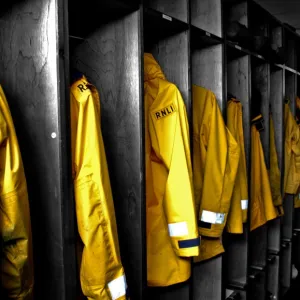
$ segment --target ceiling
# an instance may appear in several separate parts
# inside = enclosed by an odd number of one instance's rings
[[[284,23],[287,23],[296,28],[298,33],[300,34],[300,0],[297,1],[293,0],[283,0],[279,1],[271,0],[254,0],[262,6],[278,19]]]

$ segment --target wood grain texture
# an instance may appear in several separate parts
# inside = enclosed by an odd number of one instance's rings
[[[243,57],[230,61],[227,65],[227,91],[236,97],[242,103],[243,107],[243,120],[244,132],[245,148],[247,168],[249,171],[250,163],[251,136],[250,129],[250,101],[249,97],[250,93],[249,87],[250,80],[249,75],[249,71],[250,65],[249,56],[243,56]]]
[[[202,49],[192,49],[191,54],[191,58],[192,80],[192,84],[198,85],[210,90],[215,94],[219,105],[222,112],[226,109],[226,104],[224,100],[223,91],[223,80],[224,76],[223,59],[223,44],[214,46]]]
[[[108,164],[114,200],[122,258],[132,299],[137,300],[143,299],[143,295],[146,284],[145,217],[144,175],[143,122],[143,108],[141,67],[140,36],[139,12],[135,12],[118,20],[102,26],[88,37],[85,42],[78,46],[73,52],[72,65],[85,74],[90,81],[95,85],[99,92],[101,101],[102,129]]]
[[[221,6],[221,0],[191,0],[191,24],[199,28],[216,35],[220,37],[223,35],[222,30]]]
[[[172,82],[178,87],[185,102],[188,112],[192,111],[191,110],[191,102],[189,82],[190,82],[189,76],[189,43],[188,39],[189,37],[187,32],[182,32],[175,35],[160,40],[156,43],[151,46],[151,52],[161,67],[168,81]]]
[[[188,18],[188,1],[186,0],[144,0],[145,6],[150,7],[170,16],[178,19],[182,21],[187,22]]]
[[[220,300],[222,299],[222,255],[217,257],[199,264],[194,264],[193,269],[193,291],[192,300],[205,300],[209,299]]]
[[[279,70],[271,73],[271,82],[270,95],[270,99],[272,110],[272,115],[274,124],[276,148],[278,156],[278,161],[281,172],[283,175],[283,157],[284,153],[283,149],[284,143],[284,134],[283,130],[284,126],[284,111],[283,107],[284,103],[283,98],[283,70]]]
[[[15,125],[25,168],[29,194],[33,232],[35,275],[35,299],[74,299],[76,287],[75,254],[75,232],[69,227],[71,220],[64,217],[72,218],[72,200],[69,196],[70,182],[65,181],[68,171],[62,161],[61,153],[67,149],[67,142],[61,132],[61,127],[66,126],[66,116],[61,115],[60,105],[64,105],[65,86],[63,91],[59,91],[59,64],[58,59],[59,47],[57,27],[58,19],[62,13],[62,1],[46,0],[29,0],[16,3],[7,13],[1,14],[0,25],[0,80],[8,99]],[[67,248],[69,252],[68,257],[64,255]],[[70,215],[65,214],[65,210],[70,210]],[[56,138],[51,137],[52,132],[56,134]],[[68,276],[68,285],[65,281]],[[69,183],[68,187],[62,185]],[[66,227],[68,232],[65,237]]]

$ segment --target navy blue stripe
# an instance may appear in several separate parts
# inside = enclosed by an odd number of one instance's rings
[[[179,247],[180,248],[188,248],[198,246],[200,245],[200,237],[194,239],[184,240],[178,241]]]
[[[202,228],[211,229],[212,225],[213,224],[209,223],[199,220],[198,222],[198,226]]]

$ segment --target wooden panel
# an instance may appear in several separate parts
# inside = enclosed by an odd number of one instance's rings
[[[178,19],[182,21],[187,22],[188,18],[188,7],[187,0],[144,0],[145,6],[150,7],[170,16]]]
[[[283,106],[283,70],[278,70],[271,73],[271,89],[270,98],[271,108],[274,125],[275,134],[276,150],[277,150],[279,166],[280,170],[283,170],[283,154],[284,156],[283,149],[284,142],[283,138],[284,136],[283,127],[284,118],[283,111],[284,111]]]
[[[263,271],[259,272],[257,272],[253,277],[253,274],[250,274],[248,292],[248,299],[263,300],[267,299],[266,298],[266,288],[265,284],[266,280],[266,273]]]
[[[242,1],[242,2],[231,6],[229,10],[228,11],[228,16],[225,16],[229,19],[226,21],[236,21],[243,25],[248,26],[248,6],[247,1]]]
[[[243,234],[228,234],[226,237],[226,250],[224,259],[225,263],[224,269],[225,267],[226,280],[229,285],[233,285],[237,284],[243,286],[245,286],[247,282],[248,257],[249,253],[248,252],[248,226],[244,224]]]
[[[223,45],[217,45],[208,48],[200,49],[192,49],[192,55],[191,53],[192,61],[192,83],[203,87],[213,91],[218,101],[219,105],[222,110],[226,109],[226,103],[224,103],[223,96]]]
[[[269,221],[268,226],[268,249],[272,252],[279,252],[280,250],[280,245],[281,231],[280,233],[281,227],[281,222],[280,218],[279,218]]]
[[[220,256],[198,264],[194,264],[193,269],[193,291],[192,300],[205,300],[209,299],[220,300],[222,299],[222,291],[221,287],[222,275],[222,257]]]
[[[294,205],[294,196],[292,195],[286,195],[283,202],[284,211],[284,215],[282,218],[282,238],[291,240],[292,239],[293,229],[293,225]]]
[[[173,36],[167,37],[158,41],[157,43],[153,44],[151,48],[151,52],[161,67],[167,79],[178,87],[181,93],[187,107],[187,111],[190,112],[191,110],[191,105],[189,83],[189,60],[188,39],[189,37],[187,32],[183,32]]]
[[[280,260],[280,283],[281,287],[285,288],[289,288],[291,283],[291,277],[292,257],[292,244],[289,242],[282,244],[282,252]]]
[[[270,159],[269,134],[270,136],[269,123],[269,106],[270,84],[270,72],[268,64],[260,64],[256,61],[252,61],[252,86],[260,91],[262,100],[261,105],[261,112],[263,116],[264,120],[264,130],[260,132],[261,140],[264,152],[265,160],[267,168],[269,169]],[[252,105],[256,105],[254,103],[257,99],[252,99]]]
[[[220,37],[222,36],[222,28],[221,5],[221,0],[191,0],[191,21],[192,25],[193,25],[213,34],[214,34]]]
[[[296,47],[295,49],[296,44],[295,39],[297,37],[285,31],[285,51],[286,61],[286,65],[291,68],[296,69]]]
[[[244,132],[245,148],[247,165],[247,169],[249,170],[250,162],[250,151],[251,147],[250,130],[250,115],[249,82],[249,69],[250,67],[249,56],[243,56],[243,57],[236,59],[227,63],[227,92],[232,94],[237,97],[238,100],[240,100],[243,106],[243,120]]]
[[[273,298],[267,298],[270,299],[279,299],[279,264],[280,260],[279,256],[274,256],[270,255],[269,258],[270,262],[268,262],[268,281],[267,288],[269,295],[275,297]]]
[[[258,266],[265,267],[266,265],[267,250],[268,244],[268,227],[267,225],[263,225],[254,230],[254,231],[250,232],[250,240],[249,244],[250,248],[250,264],[253,266]]]
[[[282,27],[278,26],[277,24],[275,25],[271,24],[276,27],[272,27],[271,25],[271,42],[277,46],[278,47],[282,47],[283,45],[283,32]]]
[[[144,164],[143,138],[144,134],[142,122],[143,116],[143,103],[141,83],[141,61],[139,12],[135,12],[116,21],[103,26],[96,31],[81,45],[74,49],[73,66],[85,74],[96,87],[100,94],[102,113],[102,128],[108,163],[113,194],[119,235],[122,259],[126,274],[130,290],[131,298],[136,300],[143,299],[143,294],[146,284],[145,229],[145,211],[144,178],[143,174]]]
[[[70,183],[69,172],[65,168],[66,164],[61,160],[66,157],[62,153],[69,150],[65,134],[61,132],[61,127],[67,128],[66,116],[60,114],[65,112],[65,86],[61,94],[59,87],[59,76],[60,66],[57,59],[59,51],[57,24],[62,16],[62,1],[46,0],[28,0],[14,5],[12,9],[1,15],[0,24],[0,81],[6,94],[11,110],[14,121],[24,163],[29,195],[33,233],[35,276],[35,299],[75,299],[76,283],[77,274],[75,268],[75,230],[69,226],[73,224],[73,205],[70,195]]]
[[[285,96],[287,96],[289,98],[290,102],[290,108],[293,113],[294,115],[295,113],[295,108],[296,90],[296,76],[295,74],[288,71],[285,71]]]

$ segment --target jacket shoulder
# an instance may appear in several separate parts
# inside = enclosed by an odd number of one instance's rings
[[[84,78],[83,78],[74,82],[71,86],[71,93],[78,102],[85,102],[88,98],[88,96],[92,94],[92,91],[91,91],[89,82]]]

